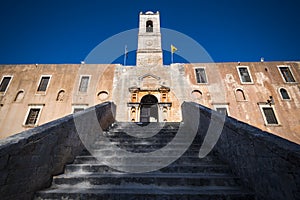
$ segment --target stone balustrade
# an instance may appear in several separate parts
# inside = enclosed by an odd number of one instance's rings
[[[300,195],[300,145],[294,143],[254,127],[230,117],[225,117],[205,107],[195,103],[186,102],[182,105],[184,122],[193,127],[195,123],[199,123],[198,130],[198,136],[203,142],[208,130],[217,130],[221,127],[222,132],[213,150],[217,152],[220,158],[229,164],[235,174],[239,176],[247,187],[251,187],[255,193],[258,199],[274,199],[278,200],[299,199]],[[209,147],[209,143],[213,146],[215,138],[218,138],[218,131],[209,133],[213,134],[206,138],[209,141],[205,148]],[[195,116],[199,116],[199,121],[195,121]]]

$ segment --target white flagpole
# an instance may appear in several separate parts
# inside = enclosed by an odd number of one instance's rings
[[[171,49],[171,64],[173,64],[173,54],[174,54]]]
[[[126,65],[127,55],[128,51],[127,53],[127,45],[125,45],[125,49],[124,58],[124,67]]]

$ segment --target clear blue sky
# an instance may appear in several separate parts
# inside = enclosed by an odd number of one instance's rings
[[[108,0],[7,0],[0,3],[0,37],[0,64],[15,63],[78,63],[86,57],[88,53],[102,41],[117,33],[138,27],[138,16],[140,11],[160,11],[162,27],[175,30],[185,34],[194,39],[201,44],[216,62],[241,61],[259,61],[262,56],[267,61],[281,61],[285,60],[294,61],[300,61],[300,16],[299,12],[300,4],[299,0],[206,0],[126,0],[120,1]]]

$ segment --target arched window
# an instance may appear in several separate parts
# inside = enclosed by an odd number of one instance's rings
[[[245,101],[246,99],[245,95],[242,89],[237,89],[235,93],[236,97],[236,100],[239,101]]]
[[[136,109],[137,108],[133,107],[132,106],[131,111],[134,115],[136,113]]]
[[[193,99],[201,99],[202,95],[202,92],[198,90],[193,90],[191,94]]]
[[[102,101],[106,100],[109,96],[108,92],[106,91],[100,91],[97,95],[98,99]]]
[[[57,95],[56,101],[63,101],[64,100],[65,92],[64,90],[60,90]]]
[[[153,32],[153,22],[150,20],[149,19],[146,23],[146,32]]]
[[[24,91],[22,90],[20,90],[17,94],[14,100],[16,102],[20,102],[24,97]]]
[[[290,97],[286,89],[282,88],[281,87],[280,92],[282,99],[286,99],[284,100],[290,99]]]

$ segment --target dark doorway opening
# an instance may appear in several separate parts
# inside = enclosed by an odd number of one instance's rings
[[[153,95],[146,95],[141,99],[140,106],[141,104],[140,111],[140,122],[158,122],[158,102],[157,98]]]

